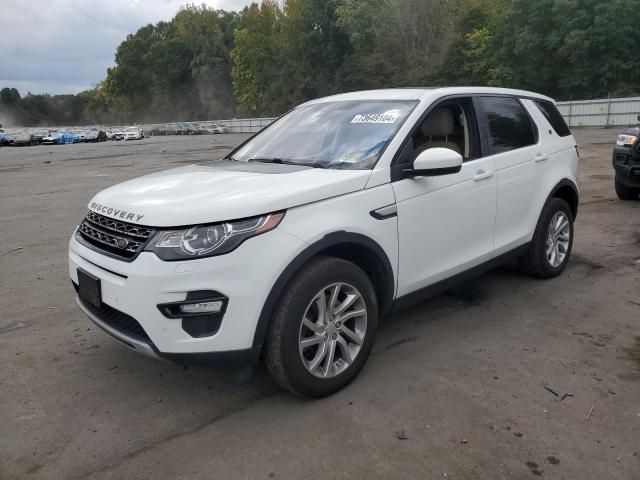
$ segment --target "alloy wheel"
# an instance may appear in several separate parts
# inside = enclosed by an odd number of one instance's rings
[[[546,256],[549,263],[553,268],[558,268],[564,261],[568,253],[571,233],[570,220],[565,212],[559,211],[553,216],[549,225],[546,246]]]
[[[322,378],[331,378],[340,374],[352,364],[360,352],[365,338],[367,326],[367,310],[365,302],[360,292],[352,285],[345,283],[335,283],[322,288],[313,298],[307,307],[301,321],[299,333],[299,351],[301,359],[305,367],[312,375]]]

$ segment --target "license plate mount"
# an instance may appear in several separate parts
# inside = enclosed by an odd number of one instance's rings
[[[102,306],[101,293],[101,283],[99,278],[79,268],[77,272],[79,288],[78,292],[80,299],[99,310]]]

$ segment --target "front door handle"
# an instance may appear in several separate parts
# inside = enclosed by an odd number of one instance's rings
[[[493,177],[494,173],[494,171],[489,171],[479,170],[473,178],[474,181],[479,181],[487,179]]]
[[[534,161],[537,162],[541,162],[545,161],[550,157],[546,154],[540,153],[534,157]]]

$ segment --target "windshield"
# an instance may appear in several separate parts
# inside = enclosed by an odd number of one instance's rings
[[[350,169],[370,169],[374,167],[384,149],[417,103],[413,101],[347,101],[325,102],[298,107],[279,119],[232,154],[231,160],[295,164],[323,168]]]

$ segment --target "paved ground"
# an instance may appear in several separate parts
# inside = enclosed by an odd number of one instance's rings
[[[246,383],[218,372],[157,362],[131,352],[89,324],[76,306],[66,270],[67,241],[94,192],[119,181],[169,167],[217,157],[242,139],[239,135],[146,139],[140,143],[0,148],[0,479],[176,479],[252,478],[453,479],[639,479],[640,470],[640,203],[623,203],[614,198],[610,153],[614,131],[580,130],[582,199],[572,262],[563,277],[549,281],[530,280],[508,265],[467,285],[384,320],[374,353],[360,377],[348,389],[322,401],[305,401],[275,389],[261,369]],[[594,407],[589,422],[584,417]]]

